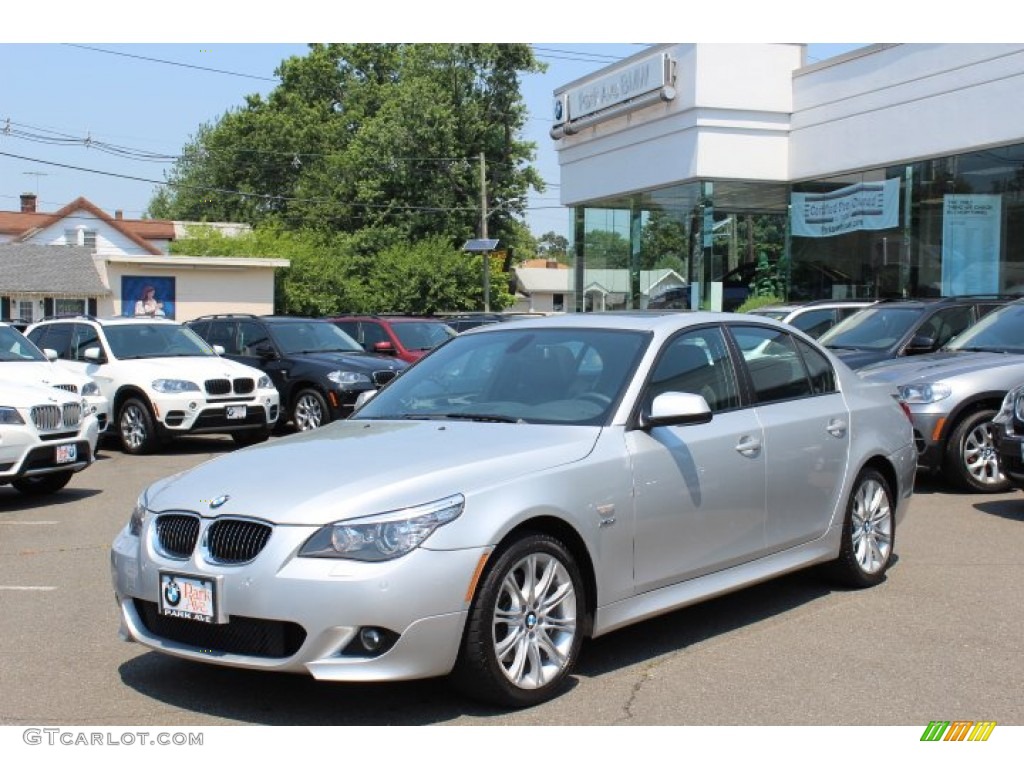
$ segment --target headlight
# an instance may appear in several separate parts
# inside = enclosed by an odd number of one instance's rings
[[[24,420],[19,412],[16,408],[0,406],[0,424],[25,424]]]
[[[200,391],[199,386],[190,381],[174,379],[157,379],[152,382],[152,388],[156,391],[162,393],[179,393],[195,391]]]
[[[335,523],[323,527],[312,536],[300,550],[299,556],[349,559],[371,562],[379,562],[401,557],[422,544],[435,529],[456,519],[462,512],[465,499],[460,493],[438,501],[377,516]]]
[[[349,387],[362,384],[370,384],[371,380],[368,375],[354,372],[337,370],[327,374],[327,378],[334,383],[344,387]]]
[[[1011,394],[1013,398],[1012,402],[1013,412],[1017,420],[1024,421],[1024,397],[1022,397],[1023,393],[1019,390]]]
[[[270,389],[275,388],[271,380],[268,376],[264,375],[258,379],[257,385],[257,389]]]
[[[95,382],[90,381],[82,386],[81,391],[82,396],[100,396],[100,390],[98,386]]]
[[[129,521],[128,529],[130,534],[134,536],[140,536],[144,518],[147,512],[144,494],[137,499]]]
[[[943,384],[912,384],[899,387],[900,397],[906,402],[910,404],[928,404],[937,402],[949,397],[952,391],[950,386]]]

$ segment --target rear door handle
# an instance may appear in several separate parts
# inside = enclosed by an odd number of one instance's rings
[[[831,434],[835,437],[840,438],[846,434],[847,428],[847,422],[841,419],[833,419],[830,420],[826,429]]]
[[[737,452],[749,457],[755,457],[760,451],[762,444],[760,439],[748,436],[742,436],[735,447]]]

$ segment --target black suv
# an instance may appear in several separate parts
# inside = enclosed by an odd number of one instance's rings
[[[982,296],[956,296],[934,299],[887,299],[861,310],[824,333],[818,340],[852,368],[857,369],[894,358],[935,352],[988,313],[1019,297],[986,295]]]
[[[269,376],[280,394],[283,421],[291,421],[297,430],[306,431],[351,414],[360,392],[378,389],[397,375],[407,364],[392,357],[367,353],[352,338],[328,321],[301,317],[240,315],[233,314],[200,317],[185,324],[210,344],[223,348],[223,357],[261,369]]]

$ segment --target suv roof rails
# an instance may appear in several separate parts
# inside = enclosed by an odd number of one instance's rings
[[[200,316],[187,321],[192,322],[199,320],[221,319],[230,318],[235,318],[239,317],[254,318],[258,317],[257,315],[250,313],[224,313],[220,314],[213,314]]]
[[[37,322],[59,320],[79,319],[93,321],[97,321],[101,319],[93,315],[80,313],[74,313],[76,314],[48,315],[43,317]]]

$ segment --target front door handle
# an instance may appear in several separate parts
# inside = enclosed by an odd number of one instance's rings
[[[757,456],[760,451],[762,444],[760,439],[749,436],[742,436],[735,447],[737,452],[749,457]]]

